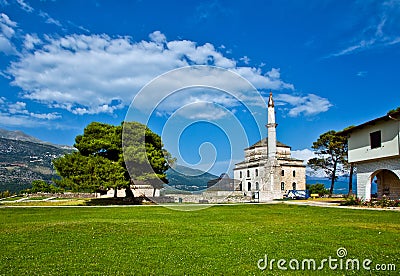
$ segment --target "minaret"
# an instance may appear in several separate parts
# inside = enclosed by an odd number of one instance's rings
[[[277,124],[275,122],[275,115],[274,102],[272,96],[272,92],[270,92],[268,103],[268,122],[266,126],[268,130],[268,136],[267,140],[268,150],[268,159],[275,159],[276,157],[276,128]]]

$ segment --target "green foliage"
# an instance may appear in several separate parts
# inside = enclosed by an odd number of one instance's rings
[[[11,275],[227,275],[371,275],[377,272],[351,270],[331,270],[325,262],[325,269],[316,271],[293,270],[283,271],[276,268],[262,272],[257,267],[257,261],[267,254],[269,259],[295,259],[300,260],[313,258],[320,261],[331,256],[336,256],[337,248],[344,247],[349,251],[346,258],[371,259],[375,263],[399,263],[400,223],[398,212],[390,211],[386,212],[298,206],[280,204],[268,205],[256,205],[217,206],[195,212],[181,212],[157,206],[151,207],[117,208],[0,208],[0,238],[2,245],[0,252],[0,275]]]
[[[10,191],[6,190],[7,191],[0,192],[0,198],[5,198],[9,197],[13,195]]]
[[[390,110],[387,114],[387,115],[391,115],[395,113],[400,112],[400,107],[395,108],[397,109]]]
[[[103,123],[91,122],[84,130],[83,135],[78,135],[75,140],[75,146],[79,151],[72,153],[53,161],[54,166],[62,179],[55,182],[61,187],[70,189],[74,191],[79,191],[92,192],[100,190],[116,189],[127,187],[130,183],[130,176],[135,180],[146,180],[156,188],[160,188],[160,183],[167,182],[165,172],[168,169],[166,157],[171,157],[164,149],[160,137],[145,126],[136,122],[125,122],[119,126],[115,126]],[[122,136],[124,131],[124,148]]]
[[[350,196],[346,198],[344,202],[341,203],[341,205],[346,206],[357,206],[362,205],[362,203],[361,199],[353,196]]]
[[[161,188],[163,183],[168,183],[165,172],[168,170],[168,165],[175,161],[167,151],[163,147],[161,137],[153,132],[146,126],[136,122],[123,122],[123,133],[122,137],[124,154],[124,159],[125,165],[133,180],[137,180],[146,181],[153,185],[154,188]]]
[[[99,190],[106,190],[112,188],[118,188],[125,187],[129,183],[125,178],[125,169],[117,162],[112,161],[102,156],[92,156],[94,155],[85,156],[76,151],[74,153],[66,155],[64,157],[54,160],[53,163],[57,171],[62,178],[61,180],[55,180],[60,187],[70,189],[76,192],[80,191],[89,192],[93,192]]]
[[[314,170],[323,169],[326,174],[331,181],[331,185],[329,193],[332,194],[335,180],[337,180],[337,174],[338,164],[346,164],[347,150],[348,152],[347,138],[343,136],[337,135],[336,131],[332,130],[320,135],[318,139],[314,142],[312,147],[315,153],[318,157],[310,159],[307,164]]]
[[[306,184],[306,189],[309,190],[310,194],[319,194],[319,196],[322,196],[329,193],[329,190],[325,188],[324,184],[317,183],[315,184]]]
[[[29,190],[33,193],[37,193],[41,192],[46,193],[55,193],[60,192],[63,190],[45,181],[41,180],[36,180],[32,182],[32,188]]]
[[[372,199],[368,201],[363,201],[360,199],[356,197],[351,196],[347,198],[346,199],[341,205],[354,206],[378,207],[382,208],[391,207],[400,207],[400,200],[391,200],[385,197],[383,197],[379,199]]]

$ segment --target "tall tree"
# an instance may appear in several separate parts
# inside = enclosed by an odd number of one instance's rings
[[[163,147],[161,137],[153,132],[146,126],[136,122],[123,122],[123,132],[122,136],[124,155],[124,159],[125,165],[133,181],[144,181],[150,184],[154,189],[153,196],[154,196],[156,189],[162,188],[163,184],[168,182],[165,172],[170,164],[176,161],[171,156]]]
[[[52,161],[58,173],[63,178],[57,183],[62,187],[69,188],[75,191],[86,191],[107,190],[113,188],[115,192],[115,198],[117,189],[125,187],[128,189],[132,178],[151,181],[155,178],[161,179],[161,182],[167,182],[165,172],[168,168],[166,160],[163,154],[164,150],[160,137],[145,126],[139,123],[123,123],[119,126],[115,126],[103,123],[93,122],[86,127],[83,134],[76,137],[74,145],[79,151]],[[128,142],[123,148],[122,139],[122,135],[124,128],[129,130]],[[147,163],[151,170],[146,167]],[[135,168],[132,170],[127,170],[131,168]],[[152,170],[153,174],[149,174]]]
[[[348,196],[351,196],[353,193],[353,176],[355,168],[354,167],[353,163],[349,163],[348,160],[348,133],[347,135],[345,131],[346,131],[354,127],[353,125],[348,127],[347,127],[342,131],[337,133],[337,135],[343,136],[344,140],[345,138],[344,144],[345,142],[345,147],[346,151],[344,155],[344,161],[343,159],[344,166],[349,172],[348,192]]]
[[[323,169],[326,174],[331,181],[331,184],[329,192],[331,196],[334,188],[335,181],[337,180],[337,176],[338,164],[345,164],[345,158],[347,155],[347,140],[344,136],[337,135],[336,131],[332,130],[319,136],[319,138],[314,142],[312,147],[317,157],[313,158],[308,161],[308,165],[314,170]]]

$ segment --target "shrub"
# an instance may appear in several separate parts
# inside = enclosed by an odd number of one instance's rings
[[[346,198],[344,202],[341,203],[341,205],[348,206],[358,206],[363,204],[363,203],[360,198],[355,197],[351,196],[350,196]]]
[[[309,190],[310,194],[319,194],[319,196],[322,196],[329,193],[329,190],[325,188],[324,184],[317,183],[315,184],[306,184],[306,189]]]

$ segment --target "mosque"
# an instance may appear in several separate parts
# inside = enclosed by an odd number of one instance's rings
[[[235,187],[235,191],[242,192],[244,196],[249,196],[261,202],[276,199],[280,199],[291,190],[306,190],[306,167],[303,160],[295,159],[291,157],[291,147],[276,140],[276,129],[274,101],[270,92],[268,103],[268,122],[266,126],[268,130],[268,137],[263,139],[244,150],[245,160],[235,165],[234,173]]]

